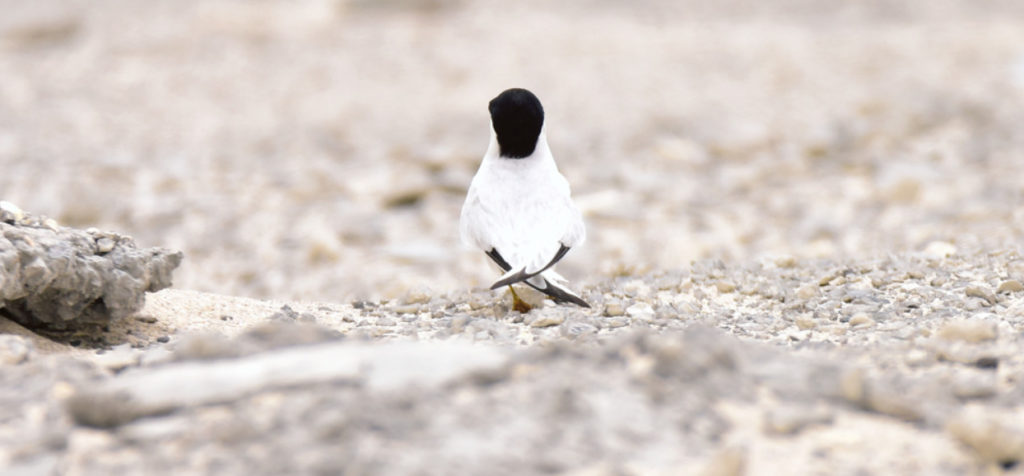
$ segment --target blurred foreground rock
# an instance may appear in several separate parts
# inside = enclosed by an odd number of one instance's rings
[[[838,380],[838,366],[792,357],[762,344],[746,344],[715,329],[697,325],[661,336],[648,331],[629,331],[601,346],[556,345],[538,350],[474,344],[465,340],[410,342],[377,342],[338,338],[309,345],[278,347],[281,343],[264,343],[264,349],[236,357],[189,359],[187,349],[176,349],[179,360],[129,369],[120,374],[79,379],[65,404],[75,434],[102,435],[90,451],[97,457],[131,447],[122,456],[83,459],[74,466],[86,474],[118,473],[127,467],[145,468],[148,474],[208,473],[211,467],[180,462],[215,459],[255,444],[265,449],[249,458],[224,459],[221,474],[539,474],[587,467],[595,462],[643,469],[676,467],[688,473],[707,464],[706,455],[716,453],[715,441],[727,434],[733,424],[716,406],[721,401],[750,402],[759,388],[788,388],[794,403],[824,399]],[[262,331],[255,329],[231,342],[247,348]],[[714,466],[734,466],[745,457],[742,451],[726,462],[710,462]],[[291,323],[277,329],[309,324]]]
[[[102,323],[128,316],[140,310],[144,303],[144,293],[170,287],[172,271],[181,263],[183,253],[160,248],[138,249],[131,237],[91,229],[83,230],[61,227],[55,221],[27,214],[8,202],[0,202],[0,312],[25,326],[62,329],[86,323]]]

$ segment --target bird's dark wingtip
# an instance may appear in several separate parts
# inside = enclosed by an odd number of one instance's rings
[[[502,270],[506,272],[510,270],[511,266],[507,262],[499,253],[495,247],[490,250],[484,253],[493,260]]]
[[[575,296],[571,296],[571,297],[568,301],[581,307],[590,309],[592,307],[585,301],[581,298]]]
[[[554,285],[549,281],[545,280],[546,287],[543,289],[535,288],[551,297],[558,303],[568,302],[584,308],[592,308],[589,304],[581,298],[569,292]]]

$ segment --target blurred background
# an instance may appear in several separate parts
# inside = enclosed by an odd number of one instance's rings
[[[779,256],[844,258],[906,251],[1017,247],[1024,232],[1024,3],[1017,0],[686,1],[316,0],[276,1],[0,0],[0,198],[73,227],[97,227],[132,234],[140,245],[183,249],[187,259],[175,275],[175,287],[255,297],[336,301],[398,297],[414,287],[440,292],[489,284],[497,274],[480,251],[463,247],[458,238],[458,209],[489,139],[487,102],[506,87],[531,88],[546,105],[549,142],[588,222],[589,242],[559,265],[576,289],[614,275],[686,267],[696,258],[746,261]]]

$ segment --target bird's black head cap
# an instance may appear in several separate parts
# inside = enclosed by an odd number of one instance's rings
[[[500,157],[516,159],[528,157],[534,152],[544,119],[544,112],[541,103],[533,93],[525,89],[515,88],[506,90],[489,102],[489,109],[493,126],[500,149]]]

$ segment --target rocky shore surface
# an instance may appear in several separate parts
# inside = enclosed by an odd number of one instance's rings
[[[0,475],[212,474],[495,475],[1024,474],[1024,185],[1024,3],[1017,0],[728,1],[352,0],[0,1],[0,452]],[[511,310],[508,294],[483,290],[497,275],[484,256],[457,241],[458,212],[488,139],[486,101],[513,85],[530,88],[544,101],[550,145],[588,225],[588,241],[559,264],[559,270],[594,308],[558,307],[528,294],[536,309],[524,314]]]
[[[532,296],[537,307],[525,314],[510,310],[510,294],[480,290],[440,293],[417,289],[396,300],[334,303],[264,301],[172,289],[150,294],[142,311],[103,325],[37,333],[2,317],[0,463],[8,474],[625,474],[989,474],[1017,470],[1024,455],[1024,336],[1024,258],[1016,251],[963,251],[948,243],[935,243],[925,252],[849,261],[779,258],[738,265],[700,260],[687,269],[608,279],[582,291],[594,309],[558,306]]]

